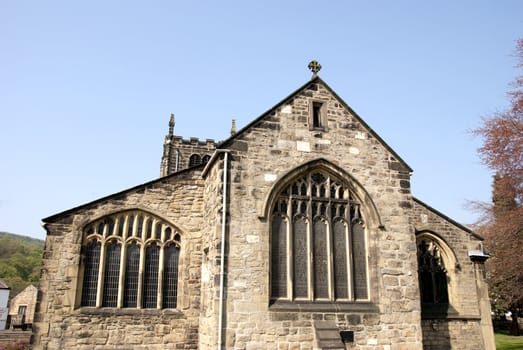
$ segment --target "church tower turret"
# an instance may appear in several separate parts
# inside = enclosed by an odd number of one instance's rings
[[[161,164],[160,175],[162,177],[167,175],[177,170],[177,169],[173,171],[171,164],[172,162],[171,155],[173,151],[173,147],[174,131],[175,122],[174,113],[170,113],[169,128],[168,134],[165,137],[163,153]]]
[[[174,135],[175,119],[174,114],[171,112],[169,123],[168,133],[165,137],[163,148],[163,154],[161,162],[160,176],[163,177],[187,168],[207,163],[216,148],[216,144],[213,139],[199,140],[198,138],[192,137],[188,139],[184,139],[180,136]],[[235,126],[233,121],[233,128],[235,131]]]

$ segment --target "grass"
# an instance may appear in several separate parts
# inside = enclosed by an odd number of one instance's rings
[[[499,350],[523,350],[523,336],[515,337],[517,336],[511,336],[506,333],[507,332],[500,333],[502,332],[496,332],[495,335],[496,349]]]

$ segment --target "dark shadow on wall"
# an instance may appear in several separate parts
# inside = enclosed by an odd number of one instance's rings
[[[447,350],[451,349],[451,342],[449,329],[448,325],[448,321],[444,320],[436,319],[423,319],[422,322],[423,350]]]

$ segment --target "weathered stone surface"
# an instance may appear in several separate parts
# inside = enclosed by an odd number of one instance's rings
[[[93,202],[46,219],[47,237],[40,288],[41,292],[35,327],[35,349],[81,348],[86,349],[215,349],[219,338],[227,349],[251,349],[312,350],[316,345],[315,321],[330,322],[339,330],[355,332],[351,348],[381,350],[421,350],[424,344],[434,349],[447,349],[449,344],[461,349],[484,349],[483,338],[475,272],[466,252],[479,244],[480,239],[465,228],[413,199],[410,190],[410,168],[319,79],[297,92],[244,130],[218,146],[228,152],[217,151],[214,141],[185,140],[174,136],[166,138],[162,163],[163,178]],[[358,196],[366,240],[364,259],[368,283],[368,301],[290,303],[284,307],[271,303],[271,212],[275,191],[283,188],[287,179],[320,164],[348,182]],[[177,227],[182,232],[177,310],[150,310],[107,308],[81,308],[79,297],[82,235],[84,227],[94,220],[113,213],[130,209],[150,212]],[[447,267],[452,278],[448,289],[457,319],[445,319],[434,328],[430,320],[422,319],[418,281],[416,236],[424,232],[436,233],[453,251],[452,263]],[[315,129],[310,126],[311,103],[322,102],[323,126]],[[187,168],[190,155],[214,155],[206,167]],[[220,290],[223,261],[224,301],[220,306]],[[467,335],[470,346],[463,348],[459,333]],[[225,258],[221,257],[222,244],[225,250]],[[219,320],[221,305],[224,317]]]

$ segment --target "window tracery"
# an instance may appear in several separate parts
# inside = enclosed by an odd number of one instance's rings
[[[271,299],[295,302],[306,301],[350,302],[369,299],[368,293],[367,256],[365,232],[359,209],[360,205],[345,183],[325,171],[313,171],[293,181],[281,191],[274,204],[271,225]]]
[[[441,253],[441,248],[433,241],[427,238],[424,238],[418,241],[418,270],[421,297],[422,303],[429,304],[448,304],[449,300],[448,293],[448,287],[447,272]]]
[[[181,243],[181,234],[171,225],[159,218],[150,214],[139,211],[129,211],[108,216],[89,224],[84,230],[83,257],[83,273],[80,306],[98,307],[133,308],[176,308],[178,275],[178,267]]]

